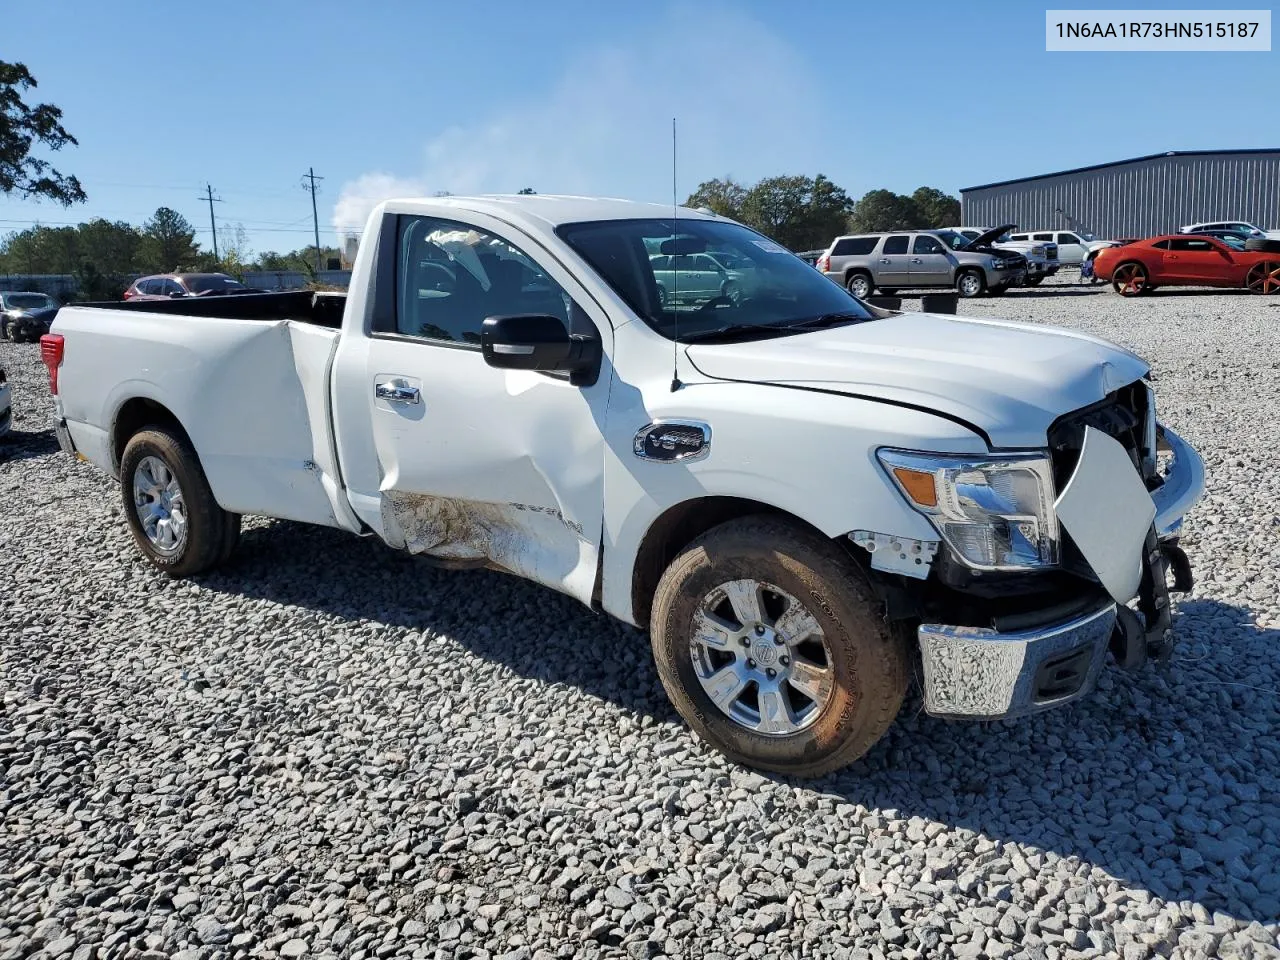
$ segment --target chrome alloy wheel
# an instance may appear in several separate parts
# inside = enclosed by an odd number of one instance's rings
[[[172,470],[158,457],[146,456],[138,463],[133,476],[133,496],[138,518],[148,540],[156,551],[166,556],[178,554],[184,546],[187,534],[187,512],[182,490]]]
[[[742,727],[767,736],[789,736],[811,726],[831,698],[834,687],[832,661],[823,631],[814,616],[800,601],[775,585],[748,578],[719,584],[705,596],[693,618],[690,646],[693,667],[703,690],[725,715]]]

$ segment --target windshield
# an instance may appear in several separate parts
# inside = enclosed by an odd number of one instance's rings
[[[955,231],[947,230],[937,230],[932,233],[932,235],[943,241],[949,248],[957,250],[963,248],[980,234],[974,233],[972,237],[966,235]]]
[[[21,293],[5,295],[5,299],[9,307],[21,309],[39,309],[54,306],[53,300],[45,294]]]
[[[1237,236],[1229,234],[1220,234],[1216,237],[1234,250],[1241,251],[1247,250],[1244,240]]]
[[[868,307],[780,245],[736,223],[709,220],[647,219],[588,222],[562,225],[557,232],[651,328],[670,340],[689,341],[719,336],[775,336],[820,324],[873,319]]]
[[[186,278],[186,285],[191,293],[196,294],[242,290],[246,289],[243,284],[228,277],[216,276],[195,276]]]

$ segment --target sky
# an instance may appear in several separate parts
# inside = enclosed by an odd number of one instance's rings
[[[182,212],[209,246],[211,210],[201,197],[212,184],[216,222],[224,240],[242,226],[252,252],[291,250],[312,242],[311,197],[301,184],[310,167],[321,177],[317,198],[322,244],[359,231],[372,204],[389,196],[509,192],[521,189],[669,201],[673,190],[671,119],[678,121],[675,185],[681,201],[704,179],[729,176],[747,183],[775,174],[825,174],[855,197],[878,187],[905,193],[925,184],[956,194],[961,187],[1171,150],[1277,147],[1280,131],[1258,99],[1280,81],[1280,53],[1048,53],[1045,48],[1045,6],[1026,2],[799,3],[662,0],[625,4],[564,0],[475,2],[238,2],[182,6],[89,0],[6,1],[0,59],[26,63],[40,85],[26,97],[62,107],[65,126],[80,142],[46,158],[82,180],[89,202],[71,207],[0,198],[0,231],[104,217],[141,223],[161,204]],[[1125,8],[1211,8],[1213,3],[1129,2]]]

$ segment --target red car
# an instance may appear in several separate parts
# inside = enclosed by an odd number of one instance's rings
[[[125,300],[137,299],[152,300],[196,296],[212,296],[254,292],[238,281],[224,274],[216,273],[173,273],[138,278],[122,295]]]
[[[1181,234],[1158,236],[1102,250],[1096,256],[1094,270],[1097,278],[1111,282],[1114,290],[1123,296],[1138,296],[1161,286],[1206,286],[1248,289],[1259,294],[1280,293],[1280,253],[1246,250],[1242,242],[1234,243],[1217,237]]]

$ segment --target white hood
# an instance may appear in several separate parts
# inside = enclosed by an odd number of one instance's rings
[[[689,345],[687,355],[698,370],[712,378],[763,383],[794,384],[923,407],[964,420],[985,432],[994,446],[1005,448],[1044,447],[1049,425],[1061,415],[1103,399],[1107,394],[1146,375],[1148,365],[1129,351],[1098,338],[1058,328],[930,314],[905,314],[883,319],[790,336],[737,343]]]

